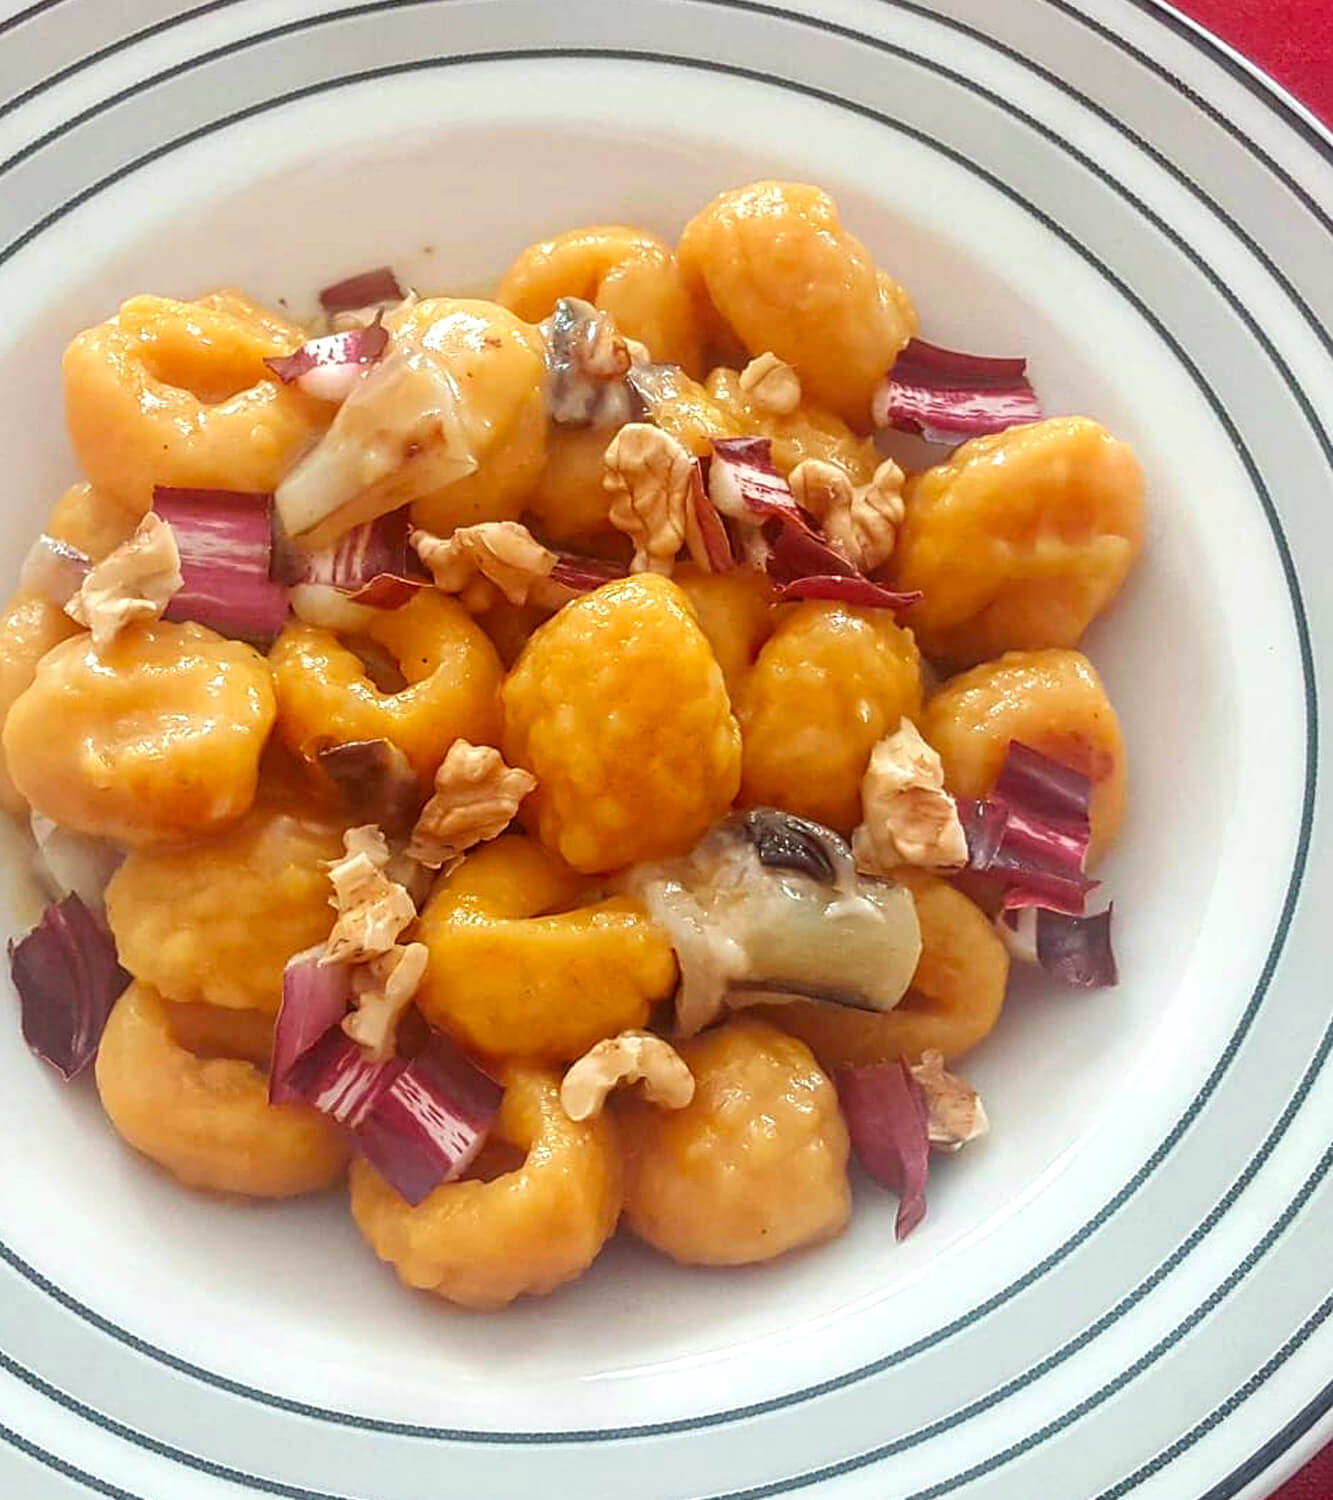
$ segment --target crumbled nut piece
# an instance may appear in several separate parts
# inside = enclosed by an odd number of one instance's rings
[[[739,386],[761,409],[776,415],[790,415],[800,404],[802,393],[799,378],[794,368],[770,350],[759,355],[750,361],[740,375]]]
[[[398,1022],[415,995],[425,971],[429,952],[425,944],[414,942],[406,945],[396,945],[353,970],[352,981],[356,1009],[347,1015],[341,1023],[344,1033],[363,1048],[371,1061],[384,1061],[395,1054]]]
[[[498,750],[488,746],[476,746],[461,738],[455,740],[435,774],[435,790],[416,823],[406,853],[420,863],[436,870],[455,862],[473,845],[496,837],[510,824],[522,800],[536,787],[536,778],[524,769],[508,767]]]
[[[575,596],[572,590],[548,577],[560,558],[516,521],[499,521],[458,528],[446,539],[416,528],[411,534],[411,542],[441,592],[457,595],[470,611],[479,613],[496,602],[496,590],[511,604],[558,608]]]
[[[78,591],[64,607],[68,616],[91,630],[94,644],[99,649],[111,641],[123,627],[135,621],[160,618],[169,601],[183,585],[179,554],[172,528],[153,511],[144,516],[133,535],[89,571]]]
[[[629,423],[619,430],[606,450],[603,486],[612,497],[609,516],[613,525],[631,538],[636,548],[630,571],[670,574],[675,557],[685,542],[688,509],[697,461],[677,439],[649,423]]]
[[[691,1102],[695,1089],[694,1079],[686,1063],[668,1042],[647,1031],[626,1031],[597,1043],[565,1073],[560,1092],[561,1106],[572,1121],[583,1121],[600,1114],[610,1092],[618,1086],[643,1082],[645,1098],[668,1109],[681,1109]]]
[[[384,874],[391,855],[383,833],[372,824],[347,830],[344,835],[345,858],[331,863],[328,870],[335,893],[329,902],[339,914],[329,937],[321,964],[356,963],[388,952],[418,913],[408,890]]]
[[[788,478],[795,501],[816,516],[830,545],[865,574],[883,565],[892,554],[905,512],[902,490],[905,475],[899,466],[888,458],[879,465],[868,485],[855,487],[842,467],[823,460],[806,459],[795,467]]]
[[[897,732],[880,741],[874,748],[862,784],[862,822],[853,832],[852,849],[861,869],[883,873],[902,863],[940,870],[959,869],[968,863],[967,841],[954,800],[944,789],[943,766],[937,753],[925,742],[911,720],[904,718]]]
[[[911,1067],[911,1071],[924,1093],[928,1111],[928,1136],[931,1145],[950,1152],[958,1151],[965,1144],[987,1133],[989,1123],[978,1093],[967,1082],[943,1069],[943,1054],[935,1050],[923,1052],[921,1063]]]

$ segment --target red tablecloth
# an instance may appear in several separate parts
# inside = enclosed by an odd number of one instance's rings
[[[1326,122],[1333,124],[1333,0],[1172,0],[1178,9],[1197,20],[1268,72]],[[1274,1495],[1272,1500],[1333,1500],[1333,1443]]]

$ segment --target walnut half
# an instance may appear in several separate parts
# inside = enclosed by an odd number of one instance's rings
[[[867,486],[854,486],[849,475],[838,465],[819,459],[808,459],[795,466],[788,479],[795,500],[818,519],[828,543],[864,574],[882,566],[892,554],[905,513],[903,495],[904,473],[890,458],[879,465]]]
[[[136,621],[160,618],[168,603],[183,585],[179,553],[171,526],[151,510],[143,517],[133,535],[87,573],[78,592],[65,604],[65,611],[72,619],[91,630],[94,645],[100,650],[126,626]]]
[[[452,865],[473,845],[497,837],[513,819],[522,800],[536,787],[536,778],[525,769],[508,767],[498,750],[459,739],[455,740],[435,774],[435,791],[415,824],[406,852],[409,857],[434,870]]]
[[[635,549],[630,571],[671,574],[675,557],[685,543],[696,465],[695,459],[677,439],[649,423],[629,423],[621,428],[606,449],[603,486],[611,497],[609,518],[614,526],[632,539]]]
[[[446,539],[420,529],[413,530],[409,540],[440,591],[457,596],[475,614],[497,603],[497,592],[511,604],[558,608],[575,596],[573,590],[552,580],[550,574],[560,558],[536,539],[526,527],[515,521],[485,522],[457,529]]]
[[[642,1082],[646,1099],[669,1109],[681,1109],[692,1101],[696,1083],[686,1063],[668,1042],[650,1032],[631,1030],[599,1042],[566,1071],[560,1090],[561,1106],[572,1121],[583,1121],[600,1114],[610,1093],[616,1088]]]
[[[962,869],[968,862],[967,840],[954,799],[945,791],[943,769],[939,756],[922,737],[912,721],[904,717],[898,730],[875,745],[862,784],[862,822],[853,833],[852,848],[859,867],[873,873],[886,873],[902,863],[937,870]]]

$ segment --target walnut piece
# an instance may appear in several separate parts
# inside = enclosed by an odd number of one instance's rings
[[[818,519],[828,542],[861,572],[868,573],[883,565],[892,555],[905,512],[902,490],[905,474],[890,458],[881,463],[866,486],[855,487],[842,467],[820,459],[807,459],[798,464],[788,477],[794,499]]]
[[[739,386],[760,409],[776,415],[790,415],[800,405],[802,394],[799,378],[794,368],[770,350],[753,358],[739,375]]]
[[[853,831],[852,848],[859,867],[873,873],[885,873],[901,863],[939,870],[960,869],[968,863],[967,841],[954,799],[944,789],[943,766],[937,753],[923,740],[911,719],[903,719],[898,730],[875,745],[862,784],[862,823]]]
[[[522,800],[536,787],[536,778],[524,769],[508,767],[498,750],[488,746],[476,746],[461,738],[454,741],[436,773],[434,793],[422,811],[407,846],[407,856],[434,870],[456,863],[466,850],[503,832],[514,817]]]
[[[446,539],[416,528],[411,534],[411,543],[440,591],[456,595],[473,614],[494,605],[497,591],[512,605],[531,604],[546,608],[558,608],[575,596],[573,590],[549,577],[559,559],[557,554],[540,543],[521,523],[502,520],[458,528]]]
[[[935,1050],[923,1052],[921,1063],[911,1067],[911,1071],[924,1093],[928,1111],[928,1135],[930,1144],[939,1149],[952,1152],[959,1150],[965,1144],[987,1133],[990,1125],[978,1093],[967,1082],[943,1069],[943,1054]]]
[[[341,1026],[345,1034],[360,1045],[370,1061],[383,1062],[395,1054],[399,1021],[415,995],[425,971],[429,951],[425,944],[415,942],[404,945],[396,944],[383,953],[353,968],[352,983],[356,1008],[343,1019]]]
[[[600,1041],[568,1069],[561,1084],[560,1101],[569,1119],[581,1122],[600,1114],[608,1096],[616,1088],[642,1082],[645,1098],[668,1109],[681,1109],[691,1102],[696,1087],[687,1064],[667,1041],[649,1032],[630,1030]]]
[[[609,517],[614,526],[632,539],[635,549],[630,571],[670,574],[677,554],[684,544],[697,461],[678,440],[649,423],[629,423],[619,430],[606,450],[603,486],[611,497]]]
[[[329,865],[329,876],[335,892],[329,901],[338,913],[320,964],[357,963],[386,953],[394,947],[400,934],[417,916],[416,906],[406,888],[385,874],[391,855],[383,833],[373,824],[347,830],[344,835],[345,857]]]
[[[74,621],[91,629],[94,645],[99,649],[109,643],[122,628],[136,621],[160,618],[170,600],[183,585],[179,554],[172,528],[151,510],[143,517],[133,535],[88,572],[78,592],[65,604],[65,611]]]

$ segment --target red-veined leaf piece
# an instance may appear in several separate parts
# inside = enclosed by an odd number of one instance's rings
[[[392,269],[386,265],[365,271],[323,288],[318,295],[321,306],[327,314],[357,309],[381,302],[395,302],[403,300],[405,294]]]
[[[415,820],[420,801],[419,780],[404,752],[390,741],[381,738],[330,745],[316,752],[317,763],[341,791],[353,816],[390,831],[400,830]]]
[[[389,343],[389,335],[378,316],[367,326],[312,339],[288,356],[266,358],[264,362],[284,384],[295,384],[307,394],[331,402],[340,402],[346,398],[368,366],[380,359]]]
[[[1043,419],[1041,403],[1026,376],[1025,358],[994,358],[953,351],[915,339],[908,342],[875,392],[871,407],[875,425],[917,434],[934,443],[955,444],[973,436],[1001,431],[1011,426]]]
[[[273,551],[273,496],[263,493],[155,486],[152,509],[171,526],[180,559],[183,586],[169,601],[163,616],[168,620],[192,620],[227,636],[262,643],[270,642],[281,630],[289,614],[286,588],[272,579]]]
[[[607,583],[628,575],[624,565],[609,561],[566,554],[559,556],[548,575],[552,581],[579,593],[593,591]]]
[[[1105,910],[1085,916],[1074,916],[1048,910],[1039,910],[1037,914],[1036,947],[1038,963],[1049,973],[1071,986],[1090,988],[1114,986],[1118,981],[1118,971],[1111,940],[1112,905]]]
[[[20,999],[22,1031],[27,1047],[68,1081],[82,1072],[95,1058],[112,1006],[131,980],[120,964],[112,936],[74,893],[47,906],[37,926],[23,938],[8,945],[11,974]]]
[[[329,547],[309,552],[289,543],[283,553],[282,573],[288,583],[301,587],[312,585],[331,587],[345,595],[351,603],[379,609],[395,609],[406,603],[417,592],[431,583],[409,541],[411,522],[405,507],[353,528]]]
[[[925,1191],[929,1170],[929,1114],[924,1092],[904,1061],[839,1068],[836,1079],[839,1097],[855,1153],[869,1175],[900,1198],[894,1234],[899,1241],[905,1239],[926,1215]]]
[[[729,571],[735,564],[731,541],[721,514],[706,491],[701,461],[696,460],[693,471],[686,520],[686,545],[695,564],[705,571],[716,573]]]
[[[274,1104],[306,1097],[304,1089],[292,1080],[297,1068],[331,1030],[338,1027],[352,1001],[351,969],[346,965],[320,965],[326,946],[321,944],[291,956],[284,967],[282,1000],[275,1024],[273,1053],[270,1066],[269,1099]]]
[[[919,591],[895,592],[859,574],[855,575],[812,575],[798,578],[779,587],[779,596],[781,600],[810,599],[832,600],[862,607],[875,607],[896,610],[905,608],[917,602],[922,596]]]
[[[720,514],[738,520],[775,517],[784,518],[806,530],[810,529],[785,480],[773,464],[771,439],[766,438],[712,439],[712,458],[709,465],[708,494]]]
[[[435,1033],[425,1048],[377,1093],[354,1131],[359,1151],[409,1204],[416,1206],[436,1188],[461,1176],[475,1159],[493,1126],[503,1094],[502,1088],[445,1038]]]

